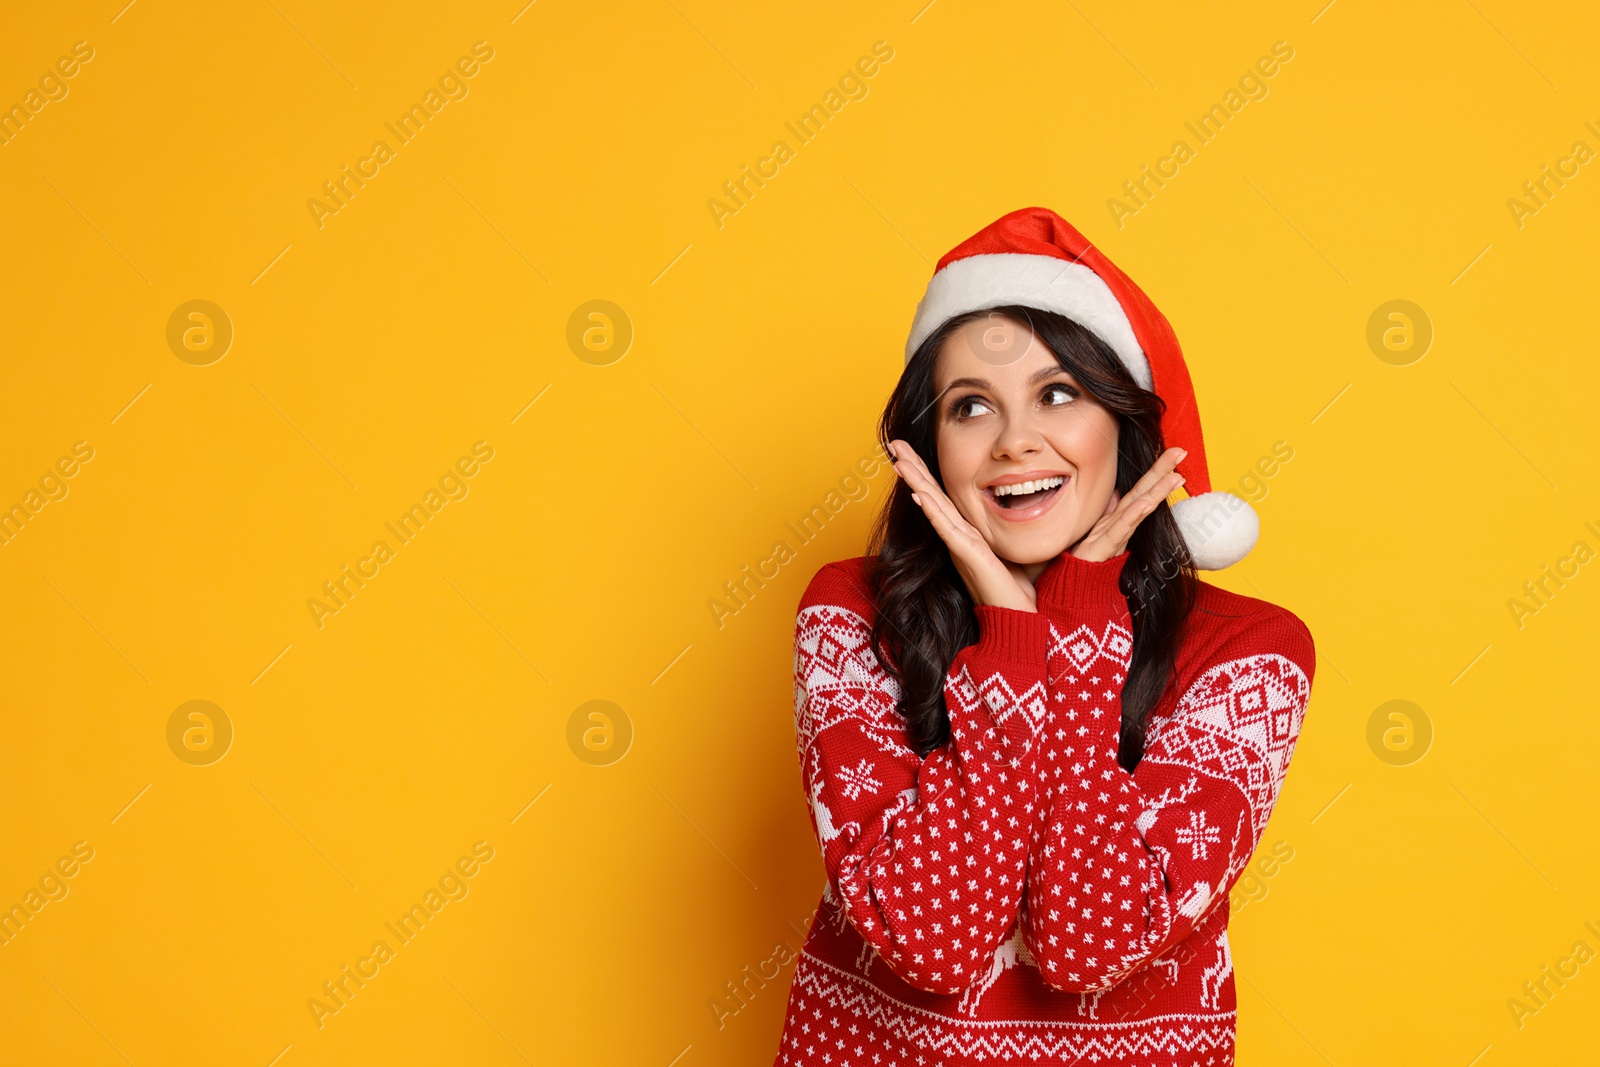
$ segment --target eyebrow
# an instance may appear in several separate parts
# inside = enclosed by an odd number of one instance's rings
[[[967,377],[954,380],[946,386],[944,392],[958,388],[968,388],[991,389],[991,384],[985,380]],[[1057,375],[1068,373],[1066,369],[1058,365],[1044,367],[1030,376],[1027,384],[1032,385]]]

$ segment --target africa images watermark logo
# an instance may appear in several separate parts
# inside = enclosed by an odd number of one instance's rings
[[[473,843],[471,854],[462,856],[440,876],[424,895],[397,919],[383,924],[395,944],[384,938],[375,939],[368,954],[357,958],[354,963],[341,966],[338,976],[323,983],[321,995],[308,998],[306,1005],[318,1029],[324,1029],[328,1017],[336,1015],[348,1006],[358,992],[382,973],[382,968],[397,958],[399,949],[411,943],[448,904],[464,900],[472,890],[469,883],[495,856],[495,849],[485,839]]]
[[[415,102],[392,122],[386,122],[385,126],[400,147],[411,143],[450,102],[464,100],[470,92],[469,80],[479,73],[482,65],[494,60],[496,50],[485,41],[479,40],[472,45],[472,55],[463,55],[437,79],[437,87],[430,87],[419,102]],[[358,159],[354,167],[344,164],[340,175],[323,183],[323,199],[314,197],[307,199],[307,208],[317,229],[324,229],[326,217],[339,214],[366,184],[381,173],[381,168],[397,157],[397,148],[381,138],[372,144],[369,154]]]
[[[1123,183],[1123,198],[1112,196],[1106,202],[1111,218],[1119,230],[1123,228],[1127,219],[1142,210],[1167,183],[1179,175],[1183,166],[1196,158],[1198,149],[1212,142],[1244,109],[1249,102],[1264,100],[1270,93],[1269,81],[1295,56],[1294,48],[1284,39],[1273,43],[1270,54],[1259,57],[1224,95],[1220,102],[1215,103],[1195,120],[1183,124],[1195,141],[1194,147],[1181,137],[1173,143],[1167,155],[1158,158],[1153,165],[1144,164],[1140,175]]]
[[[775,540],[769,552],[753,565],[745,564],[735,578],[724,582],[722,595],[708,598],[707,608],[718,631],[724,628],[726,619],[743,611],[766,584],[779,576],[782,567],[799,557],[797,549],[808,544],[821,534],[825,526],[850,503],[865,500],[872,492],[870,480],[877,474],[886,456],[879,448],[860,457],[837,481],[837,489],[831,489],[805,513],[783,525],[789,536]]]
[[[887,41],[879,40],[872,45],[871,55],[863,55],[837,80],[837,88],[830,88],[819,103],[815,103],[794,121],[783,123],[799,148],[807,145],[852,101],[864,100],[870,91],[867,80],[879,73],[881,66],[894,59],[895,51]],[[757,158],[753,168],[747,164],[741,168],[741,175],[723,183],[722,194],[727,199],[709,198],[706,205],[718,230],[724,227],[726,218],[738,214],[756,194],[781,173],[781,168],[797,157],[796,147],[779,138],[771,146],[767,155]]]
[[[70,492],[69,480],[78,474],[83,464],[90,462],[96,456],[93,446],[84,439],[74,443],[70,454],[64,454],[37,480],[37,488],[30,487],[17,502],[0,512],[0,545],[9,545],[50,502],[64,500]]]
[[[37,79],[36,87],[28,88],[19,101],[0,111],[0,146],[7,146],[23,132],[30,123],[37,121],[38,117],[50,103],[64,101],[70,93],[69,79],[74,78],[85,65],[95,58],[95,50],[86,40],[78,40],[72,47],[72,55],[63,55]]]
[[[381,573],[381,568],[396,558],[398,548],[411,543],[450,502],[465,499],[470,492],[470,481],[495,455],[494,447],[485,440],[474,442],[471,454],[462,456],[437,480],[437,488],[430,488],[420,501],[414,504],[393,521],[383,524],[396,541],[395,547],[381,539],[374,542],[367,555],[357,559],[353,571],[350,564],[344,564],[339,575],[323,583],[324,598],[310,597],[306,602],[312,621],[320,631],[324,626],[326,617],[339,614],[367,584]]]

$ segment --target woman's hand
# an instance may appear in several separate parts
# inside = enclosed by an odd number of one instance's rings
[[[972,527],[948,498],[913,448],[898,438],[889,445],[892,466],[913,491],[912,498],[919,505],[950,552],[953,561],[975,603],[1032,612],[1038,611],[1035,587],[1019,566],[1000,559],[976,529]]]
[[[1073,555],[1089,561],[1107,560],[1123,552],[1134,530],[1169,494],[1187,480],[1172,469],[1187,454],[1185,449],[1174,447],[1163,452],[1124,498],[1113,490],[1106,511],[1085,536],[1068,551]]]

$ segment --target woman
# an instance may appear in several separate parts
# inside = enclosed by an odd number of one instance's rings
[[[779,1065],[1093,1064],[1149,1067],[1232,1064],[1236,1021],[1226,897],[1260,841],[1299,734],[1316,662],[1309,629],[1288,610],[1199,581],[1195,569],[1221,569],[1243,557],[1256,542],[1257,517],[1240,498],[1210,490],[1193,393],[1172,328],[1140,289],[1057,214],[1035,207],[1005,215],[942,258],[914,319],[904,373],[884,412],[879,433],[899,479],[874,528],[868,556],[824,565],[803,595],[796,626],[796,726],[802,778],[829,880],[793,976]],[[1169,507],[1166,497],[1183,484],[1189,496]]]

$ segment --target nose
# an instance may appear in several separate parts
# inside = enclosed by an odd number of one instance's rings
[[[1020,462],[1036,455],[1043,449],[1043,439],[1031,415],[1025,413],[1007,417],[1000,426],[993,444],[992,454],[995,459],[1007,459]]]

